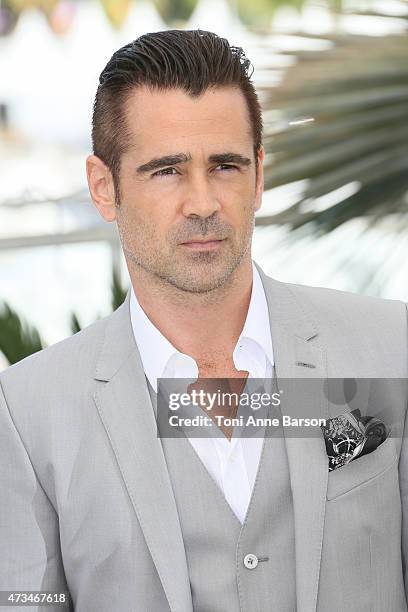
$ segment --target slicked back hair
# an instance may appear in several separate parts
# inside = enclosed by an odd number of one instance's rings
[[[162,90],[180,88],[192,97],[197,97],[211,87],[231,85],[238,87],[242,92],[246,100],[253,137],[255,165],[257,173],[257,153],[262,143],[262,122],[261,109],[257,94],[251,79],[253,72],[252,64],[246,57],[242,48],[231,46],[227,40],[211,32],[199,30],[169,30],[145,34],[115,52],[101,73],[93,107],[92,128],[93,151],[108,167],[112,174],[115,188],[116,204],[120,203],[119,180],[121,157],[131,145],[131,138],[125,115],[125,104],[128,97],[135,88],[145,85],[152,89]]]

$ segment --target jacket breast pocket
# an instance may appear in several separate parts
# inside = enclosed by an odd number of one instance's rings
[[[381,444],[373,451],[355,459],[350,463],[331,471],[328,475],[327,500],[331,500],[371,480],[381,476],[384,472],[390,468],[397,459],[397,451],[396,447],[395,436],[388,435],[385,441]]]

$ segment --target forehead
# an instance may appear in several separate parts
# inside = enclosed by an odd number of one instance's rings
[[[230,86],[211,88],[198,97],[191,97],[183,89],[157,90],[142,86],[131,92],[125,103],[125,114],[127,126],[136,148],[153,149],[165,143],[179,144],[188,143],[191,147],[195,144],[215,143],[246,146],[252,146],[252,133],[248,109],[244,95],[238,88]]]

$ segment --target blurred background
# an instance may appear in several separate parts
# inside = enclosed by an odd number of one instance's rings
[[[267,273],[278,279],[408,301],[408,18],[408,0],[0,0],[0,370],[33,352],[62,339],[110,313],[121,303],[130,284],[115,224],[104,222],[93,206],[86,187],[85,159],[91,148],[90,135],[92,105],[100,72],[115,50],[145,32],[176,28],[211,30],[244,48],[255,69],[253,77],[264,109],[265,195],[257,217],[252,255]]]

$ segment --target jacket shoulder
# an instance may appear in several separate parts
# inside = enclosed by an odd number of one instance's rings
[[[329,288],[287,283],[284,283],[288,289],[298,301],[302,302],[308,306],[314,311],[324,312],[330,316],[344,318],[346,314],[361,315],[365,317],[375,317],[378,323],[378,317],[383,317],[388,318],[397,315],[406,317],[406,305],[403,301],[366,295]]]
[[[106,326],[119,310],[118,308],[115,312],[100,319],[84,328],[78,332],[31,355],[8,367],[0,373],[0,383],[6,386],[16,384],[20,386],[29,380],[42,379],[55,376],[60,377],[65,373],[81,372],[83,375],[93,369],[102,342],[104,338]]]
[[[271,305],[271,320],[273,329],[274,308],[277,309],[280,322],[291,333],[312,339],[312,343],[320,346],[325,350],[330,376],[352,376],[385,378],[390,377],[406,377],[407,359],[407,308],[404,301],[368,296],[340,290],[280,282],[270,278],[267,280]]]

